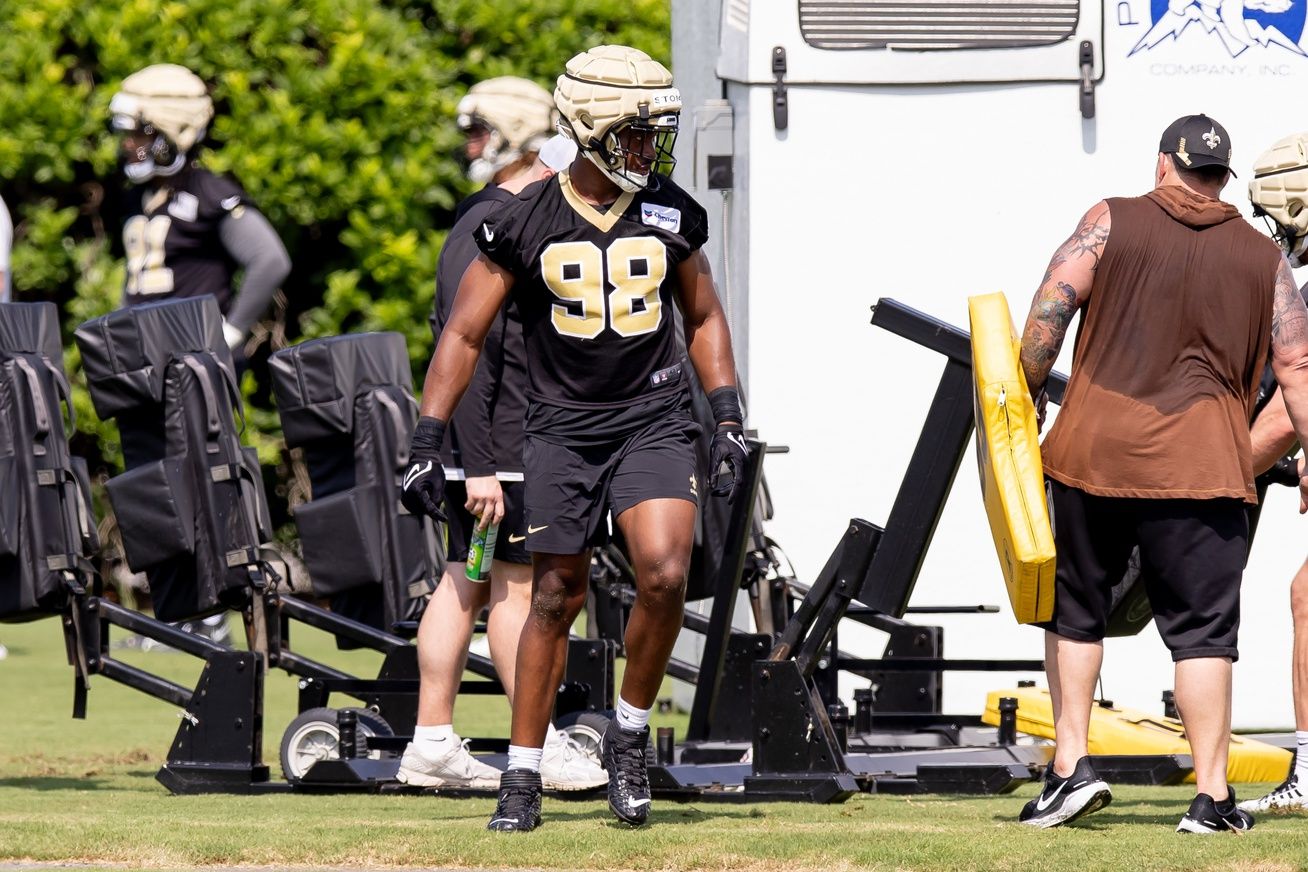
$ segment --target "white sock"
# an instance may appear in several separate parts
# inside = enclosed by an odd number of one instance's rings
[[[457,739],[451,724],[429,726],[416,726],[414,730],[413,743],[434,754],[442,752],[448,747],[445,743]]]
[[[631,731],[641,731],[649,724],[651,709],[643,709],[633,706],[620,696],[617,703],[616,716],[619,727]]]
[[[543,752],[543,748],[534,748],[514,745],[510,744],[508,750],[508,757],[507,770],[526,770],[534,772],[540,771]]]
[[[1308,786],[1308,731],[1296,731],[1297,750],[1295,764],[1295,770],[1301,789]]]

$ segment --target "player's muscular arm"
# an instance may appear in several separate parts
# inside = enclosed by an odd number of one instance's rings
[[[1265,407],[1258,415],[1251,428],[1252,462],[1254,475],[1259,475],[1266,471],[1278,460],[1287,454],[1296,442],[1294,426],[1289,416],[1282,393],[1278,388]]]
[[[1271,337],[1272,367],[1295,433],[1301,443],[1308,444],[1308,310],[1295,285],[1289,263],[1283,258],[1278,265],[1274,288]],[[1308,480],[1300,479],[1301,512],[1308,511]]]
[[[1033,396],[1038,396],[1044,388],[1074,315],[1089,298],[1095,272],[1110,231],[1110,216],[1107,204],[1101,201],[1084,215],[1075,231],[1054,253],[1041,284],[1033,300],[1023,333],[1021,359],[1028,386]]]
[[[697,251],[678,266],[681,305],[689,356],[706,393],[711,393],[719,387],[735,386],[735,366],[728,324],[714,285],[708,260],[702,251]]]
[[[425,378],[422,393],[421,415],[447,422],[472,379],[485,337],[493,324],[513,285],[513,275],[480,254],[469,266],[462,277],[449,320],[443,330]]]

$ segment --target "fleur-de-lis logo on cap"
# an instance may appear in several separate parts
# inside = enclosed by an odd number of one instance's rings
[[[1221,143],[1221,136],[1217,134],[1214,126],[1209,132],[1202,135],[1202,138],[1211,150],[1215,150]]]

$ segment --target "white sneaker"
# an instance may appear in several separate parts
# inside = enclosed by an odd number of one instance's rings
[[[1308,796],[1305,792],[1305,787],[1300,785],[1297,773],[1292,773],[1283,783],[1264,796],[1239,803],[1239,809],[1252,813],[1273,810],[1308,810]]]
[[[410,742],[403,753],[397,775],[399,781],[413,786],[447,788],[498,789],[501,774],[499,770],[480,761],[467,750],[467,741],[456,736],[435,744],[439,748],[443,745],[442,753],[434,757],[427,756],[416,742]],[[424,743],[429,749],[434,743]]]
[[[608,773],[591,758],[581,747],[561,729],[547,734],[540,772],[544,789],[563,791],[579,791],[593,789],[607,785],[609,781]]]

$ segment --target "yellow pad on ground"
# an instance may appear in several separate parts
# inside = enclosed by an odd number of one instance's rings
[[[1088,743],[1089,753],[1093,755],[1143,755],[1190,754],[1191,750],[1179,720],[1127,708],[1105,707],[1096,704],[1092,706]],[[1285,778],[1293,755],[1287,750],[1245,736],[1231,735],[1227,774],[1229,783],[1280,782]],[[1054,739],[1052,704],[1048,689],[1029,687],[993,691],[988,694],[982,721],[997,727],[1000,721],[998,706],[1000,697],[1017,698],[1017,730],[1032,736]],[[1192,773],[1186,781],[1194,783]]]
[[[1043,622],[1052,618],[1055,586],[1055,548],[1046,501],[1035,408],[1020,364],[1020,338],[1016,335],[1006,299],[1002,293],[969,297],[976,433],[980,476],[986,511],[1013,610],[1019,623]]]

